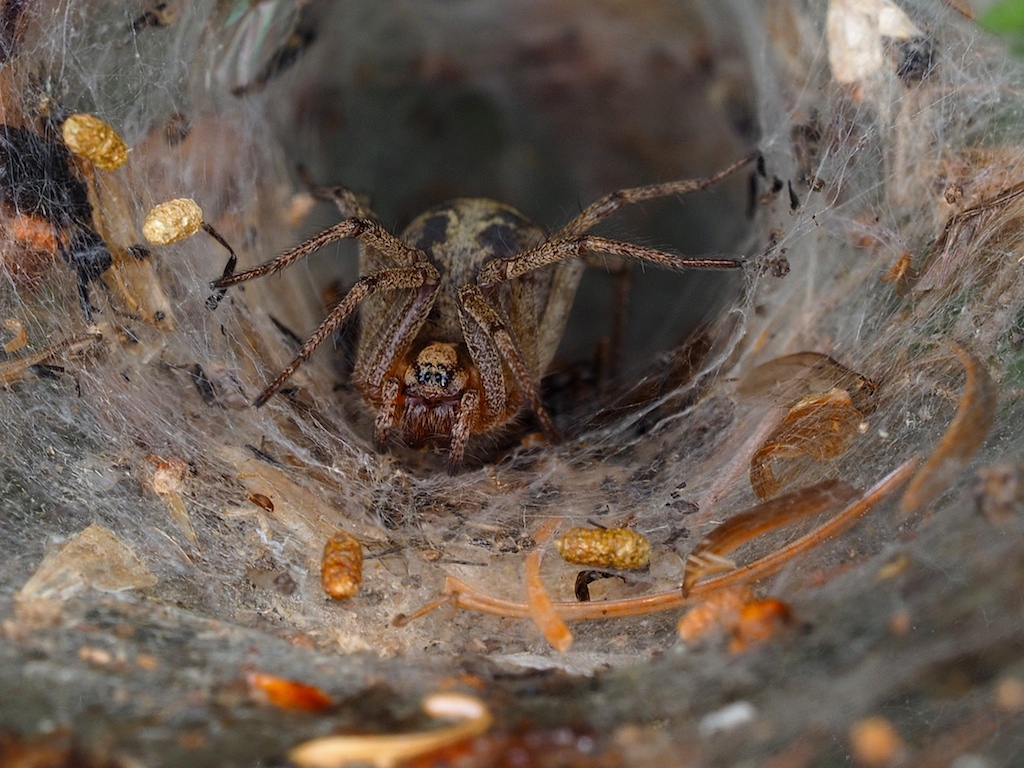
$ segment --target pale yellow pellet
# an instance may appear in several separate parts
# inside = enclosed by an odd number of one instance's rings
[[[199,230],[203,223],[203,212],[194,200],[180,197],[155,206],[148,214],[142,229],[144,237],[151,243],[158,245],[167,245],[192,236]]]
[[[571,528],[560,538],[554,542],[555,547],[564,560],[570,563],[602,568],[629,569],[639,569],[649,565],[651,550],[650,543],[642,534],[626,529]]]
[[[100,169],[109,171],[117,169],[127,161],[128,147],[111,125],[90,114],[76,113],[66,119],[62,127],[62,135],[65,144],[73,153],[87,159]]]
[[[325,546],[322,558],[322,586],[325,593],[335,600],[349,599],[358,592],[362,577],[363,552],[360,542],[352,535],[344,531],[340,531],[329,539]]]

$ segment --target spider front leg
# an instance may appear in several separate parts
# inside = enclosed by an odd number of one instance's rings
[[[540,421],[543,429],[553,442],[559,442],[560,436],[550,416],[543,406],[538,389],[534,381],[534,374],[527,367],[516,343],[497,309],[488,301],[480,287],[475,285],[465,285],[458,290],[460,313],[478,326],[484,336],[491,341],[501,357],[509,367],[515,379],[516,383]],[[486,391],[489,400],[493,398],[492,392]],[[497,388],[501,384],[491,384],[491,390]],[[486,371],[481,372],[487,382]],[[503,400],[505,393],[500,393]]]
[[[702,190],[713,185],[745,167],[761,156],[755,151],[710,176],[696,179],[680,180],[620,190],[607,195],[589,206],[557,233],[553,239],[560,239],[582,234],[597,224],[613,215],[624,206],[646,200],[679,195]]]
[[[472,424],[477,415],[479,408],[479,394],[472,389],[463,394],[460,400],[458,418],[452,430],[447,465],[448,474],[455,475],[462,463],[472,430]]]
[[[419,251],[408,246],[390,233],[374,220],[366,218],[349,218],[333,226],[273,259],[261,265],[236,274],[224,276],[212,282],[211,287],[215,289],[224,289],[234,285],[281,271],[302,258],[337,240],[354,238],[389,255],[401,266],[411,266],[420,261]]]
[[[357,218],[376,219],[375,215],[363,201],[364,198],[346,187],[340,186],[327,187],[318,185],[313,179],[304,166],[299,166],[299,176],[309,192],[315,199],[334,203],[344,218]]]
[[[604,253],[653,263],[679,271],[693,268],[708,269],[742,269],[745,263],[741,260],[701,257],[683,257],[643,246],[621,242],[593,235],[582,235],[566,238],[549,240],[534,248],[512,257],[492,260],[483,266],[478,274],[477,283],[482,287],[512,280],[539,269],[565,261],[578,258],[587,252]]]
[[[265,263],[237,274],[226,274],[210,284],[213,289],[221,291],[233,285],[278,272],[329,243],[346,238],[356,238],[366,247],[374,248],[391,259],[397,266],[382,269],[360,278],[302,347],[297,355],[253,403],[257,407],[262,406],[311,355],[315,349],[335,331],[356,309],[362,300],[376,292],[409,289],[418,291],[418,302],[427,306],[415,315],[425,317],[441,277],[421,252],[407,245],[385,229],[373,218],[353,217],[339,223]]]
[[[585,252],[606,253],[654,263],[676,270],[693,268],[712,269],[741,269],[744,263],[738,260],[695,257],[681,257],[654,249],[585,234],[592,227],[613,215],[624,206],[646,200],[678,195],[705,189],[742,169],[758,158],[759,153],[751,153],[711,176],[625,189],[609,194],[592,204],[548,240],[532,249],[506,259],[496,259],[484,265],[477,276],[477,285],[484,286],[511,280],[549,265],[580,257]]]
[[[383,269],[360,278],[303,345],[298,354],[278,375],[253,403],[256,408],[265,404],[310,356],[317,347],[333,334],[356,309],[365,298],[378,292],[389,291],[427,289],[423,292],[432,299],[440,278],[437,269],[428,262],[420,262],[413,266]]]

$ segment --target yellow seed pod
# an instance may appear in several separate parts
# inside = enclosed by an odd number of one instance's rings
[[[324,549],[321,568],[322,586],[325,593],[335,600],[349,599],[358,592],[362,577],[363,554],[360,542],[352,535],[343,531],[339,531],[329,539]]]
[[[651,550],[650,543],[642,534],[626,529],[602,529],[577,527],[569,530],[560,538],[554,542],[555,547],[564,560],[570,563],[594,567],[622,569],[639,569],[649,565]]]
[[[117,169],[127,161],[128,147],[112,126],[92,115],[83,113],[76,113],[66,119],[62,127],[63,140],[67,147],[75,154],[87,159],[100,169],[109,171]]]
[[[155,206],[148,214],[142,230],[145,238],[151,243],[158,245],[167,245],[189,237],[196,233],[203,224],[203,212],[194,200],[180,197]]]

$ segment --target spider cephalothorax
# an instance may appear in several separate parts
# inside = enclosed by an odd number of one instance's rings
[[[264,404],[311,354],[358,308],[360,315],[360,336],[352,379],[365,400],[375,412],[375,440],[382,446],[394,431],[412,446],[439,441],[448,443],[450,472],[461,466],[471,436],[493,436],[531,408],[550,437],[557,438],[555,427],[540,400],[539,387],[561,340],[587,253],[603,253],[655,263],[673,269],[742,267],[742,261],[712,258],[689,258],[589,234],[588,230],[626,204],[701,189],[748,165],[755,157],[750,155],[709,178],[673,182],[619,191],[597,201],[550,237],[511,207],[486,199],[456,199],[419,215],[398,238],[385,229],[353,193],[343,188],[315,189],[318,197],[335,201],[345,220],[261,266],[215,281],[217,289],[276,272],[330,242],[352,237],[361,241],[360,278],[299,351],[298,355],[257,398],[256,405]]]

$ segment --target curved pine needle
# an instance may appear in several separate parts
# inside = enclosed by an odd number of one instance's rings
[[[834,538],[849,528],[885,498],[907,482],[919,462],[916,456],[905,462],[826,523],[783,548],[733,572],[696,583],[688,594],[675,590],[634,598],[585,603],[555,602],[552,607],[563,620],[585,620],[617,618],[642,615],[680,608],[693,603],[719,589],[764,578],[777,572],[793,557]],[[453,603],[457,608],[512,618],[528,618],[530,614],[527,604],[493,597],[482,593],[455,577],[446,576],[444,591],[453,598]]]
[[[908,515],[918,510],[930,502],[946,488],[981,445],[993,425],[997,398],[996,386],[983,363],[959,345],[953,344],[953,348],[967,370],[963,394],[953,419],[939,443],[911,481],[902,499],[901,513]]]
[[[847,504],[861,492],[843,481],[831,480],[810,486],[763,503],[732,517],[717,527],[701,540],[687,558],[682,589],[687,594],[702,576],[722,569],[719,565],[731,564],[723,556],[746,542],[766,532],[792,524],[802,519],[816,515],[842,504]]]
[[[479,736],[490,728],[493,719],[486,705],[475,697],[454,693],[444,693],[427,696],[423,702],[423,710],[434,718],[453,719],[461,721],[446,728],[423,732],[387,735],[358,735],[330,736],[308,741],[292,749],[288,755],[289,760],[301,768],[340,768],[354,763],[374,765],[378,768],[390,768],[413,758],[439,750]]]
[[[553,603],[543,584],[540,569],[543,553],[542,545],[549,539],[561,522],[561,518],[554,518],[541,525],[534,537],[537,547],[526,557],[525,572],[525,590],[529,615],[550,645],[560,652],[567,652],[573,643],[573,636],[568,627],[553,607]]]

